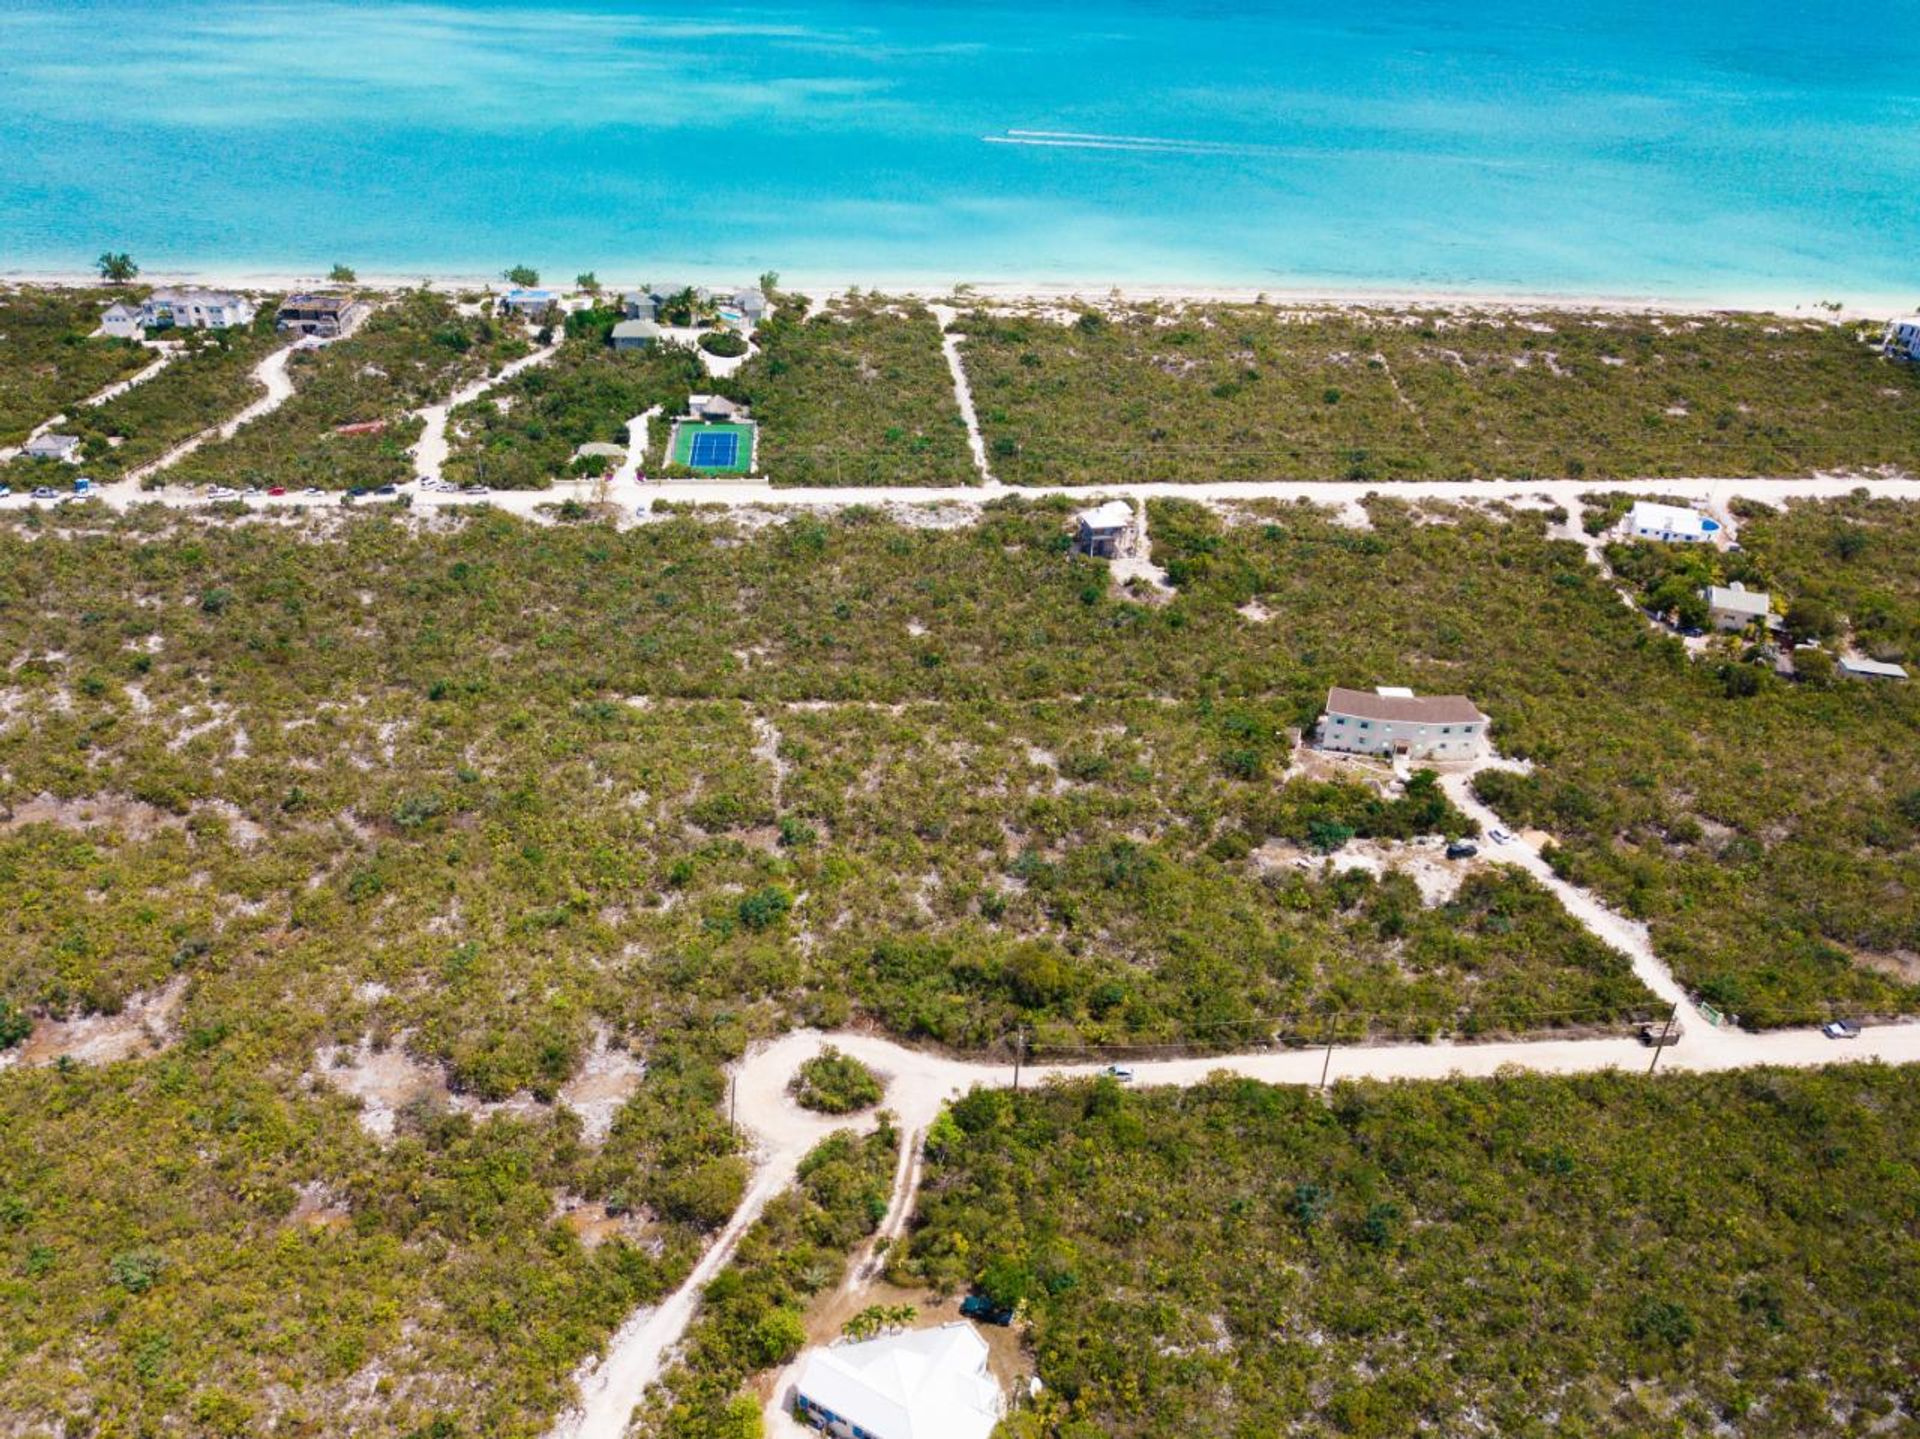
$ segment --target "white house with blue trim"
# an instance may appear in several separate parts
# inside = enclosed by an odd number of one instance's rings
[[[1721,523],[1693,509],[1644,500],[1635,502],[1622,524],[1623,531],[1628,537],[1667,543],[1712,543],[1722,530]]]

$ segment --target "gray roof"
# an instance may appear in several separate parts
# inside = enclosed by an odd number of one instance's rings
[[[25,447],[26,452],[31,455],[64,453],[80,444],[80,438],[75,435],[59,433],[47,433],[30,440]]]
[[[1730,611],[1764,618],[1770,612],[1770,598],[1767,592],[1747,589],[1738,585],[1725,587],[1716,585],[1707,587],[1706,598],[1710,609]]]
[[[639,319],[620,321],[610,330],[613,339],[657,339],[663,332],[659,326],[650,321]]]
[[[1838,666],[1843,673],[1873,678],[1907,679],[1909,674],[1901,665],[1857,656],[1842,656],[1838,661]]]
[[[1328,713],[1384,722],[1435,723],[1482,723],[1488,719],[1469,698],[1458,695],[1425,697],[1390,695],[1333,687],[1329,692],[1326,707]]]

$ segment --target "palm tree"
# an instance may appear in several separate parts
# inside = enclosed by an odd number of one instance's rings
[[[128,252],[110,252],[105,252],[96,260],[95,264],[105,283],[122,284],[130,282],[139,274],[139,267]]]

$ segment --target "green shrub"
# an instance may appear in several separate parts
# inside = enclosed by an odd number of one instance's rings
[[[804,1107],[819,1112],[838,1115],[869,1108],[879,1102],[884,1092],[881,1082],[863,1062],[829,1045],[817,1055],[803,1062],[791,1086],[797,1102]]]

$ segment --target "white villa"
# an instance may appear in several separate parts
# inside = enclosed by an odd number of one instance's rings
[[[1888,354],[1911,360],[1920,361],[1920,315],[1890,321],[1883,340],[1883,347]]]
[[[1381,686],[1370,692],[1333,687],[1329,692],[1324,713],[1316,728],[1317,743],[1326,750],[1422,760],[1469,760],[1485,754],[1490,720],[1469,698],[1460,695],[1419,697],[1409,688]]]
[[[988,1439],[1004,1408],[999,1386],[988,1370],[988,1345],[970,1323],[957,1323],[814,1350],[806,1356],[795,1382],[793,1408],[797,1416],[839,1439]]]
[[[1708,607],[1710,621],[1714,628],[1727,632],[1743,632],[1756,622],[1766,627],[1771,615],[1771,602],[1768,592],[1746,589],[1740,582],[1727,586],[1710,585],[1701,593]]]
[[[110,336],[139,339],[148,328],[226,329],[251,324],[257,311],[249,299],[233,292],[164,289],[154,291],[137,308],[125,303],[116,303],[103,314],[102,327]]]
[[[1623,532],[1630,537],[1669,543],[1710,543],[1721,530],[1720,523],[1692,509],[1641,500],[1636,502],[1622,523]]]

